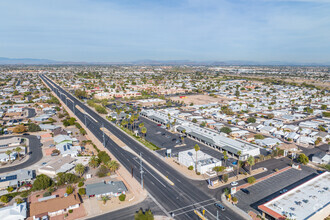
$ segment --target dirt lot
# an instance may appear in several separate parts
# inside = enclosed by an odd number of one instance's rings
[[[183,101],[184,103],[190,105],[188,104],[192,103],[196,105],[200,105],[212,103],[222,103],[228,101],[229,99],[221,97],[212,97],[208,95],[188,95],[190,96],[185,96],[185,98],[180,98],[180,96],[173,97],[169,98],[174,101]]]

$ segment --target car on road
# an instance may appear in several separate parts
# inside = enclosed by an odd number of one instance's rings
[[[241,191],[247,194],[250,194],[250,191],[245,188],[242,188]]]
[[[282,194],[288,191],[287,189],[284,189],[280,191],[280,194]]]
[[[157,124],[157,126],[161,126],[161,124]]]
[[[177,144],[180,143],[180,140],[177,140],[176,142]]]
[[[237,186],[238,184],[239,183],[235,181],[231,183],[231,186]]]
[[[213,204],[222,211],[225,211],[225,208],[222,204],[218,203]]]

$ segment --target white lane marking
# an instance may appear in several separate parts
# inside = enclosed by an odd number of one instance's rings
[[[212,198],[212,199],[205,200],[200,202],[185,206],[186,207],[182,207],[171,211],[169,212],[174,212],[188,207],[200,204],[201,203],[208,202],[212,200],[215,202],[216,200]]]
[[[144,167],[145,172],[146,171],[155,179],[162,185],[166,188],[166,185],[165,185],[157,178],[147,169]],[[138,163],[139,163],[139,160],[138,162],[136,158],[132,158]]]

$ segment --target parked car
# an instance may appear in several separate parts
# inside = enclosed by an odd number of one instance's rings
[[[241,191],[247,194],[250,194],[250,191],[245,188],[242,188]]]
[[[157,126],[161,126],[161,124],[157,124]]]
[[[21,135],[31,135],[28,133],[24,133]]]
[[[235,181],[231,183],[231,186],[237,186],[238,184],[239,183]]]
[[[225,207],[221,204],[217,203],[213,204],[222,211],[225,211]]]

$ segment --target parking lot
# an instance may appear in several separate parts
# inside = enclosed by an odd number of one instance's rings
[[[316,171],[308,167],[303,167],[303,170],[291,169],[262,181],[251,186],[247,188],[250,193],[248,194],[241,191],[241,190],[236,193],[235,196],[238,200],[237,206],[243,210],[247,212],[250,210],[258,210],[258,206],[280,195],[283,189],[289,190],[316,176],[317,175]]]
[[[139,117],[139,121],[144,123],[144,125],[147,129],[146,139],[156,145],[163,149],[156,151],[162,156],[166,156],[166,149],[172,149],[172,156],[178,155],[178,152],[190,149],[192,149],[197,143],[200,147],[200,151],[201,151],[218,159],[222,159],[223,154],[216,150],[201,143],[196,141],[189,138],[184,138],[184,146],[179,146],[182,145],[181,139],[179,134],[174,134],[170,132],[165,128],[161,126],[157,126],[157,124],[143,117]],[[230,162],[237,161],[232,158],[230,158],[227,163],[229,164]]]

